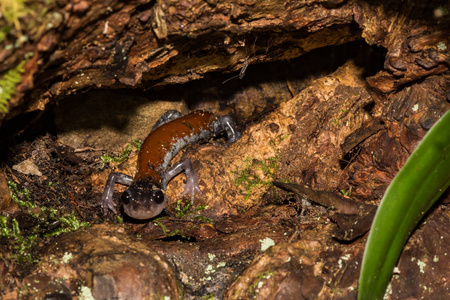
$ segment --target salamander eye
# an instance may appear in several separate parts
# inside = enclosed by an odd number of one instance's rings
[[[122,195],[122,200],[123,204],[129,204],[132,199],[133,198],[130,191],[127,188],[127,191],[126,189]]]
[[[153,196],[152,198],[156,204],[161,204],[164,200],[165,199],[164,196],[163,192],[160,190],[156,190],[154,191],[153,192]]]

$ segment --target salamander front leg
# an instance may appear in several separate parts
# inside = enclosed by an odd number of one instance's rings
[[[165,174],[165,178],[163,182],[163,189],[165,189],[169,181],[175,176],[185,170],[186,178],[186,183],[184,186],[184,192],[179,196],[183,196],[187,194],[191,194],[191,204],[195,203],[194,202],[194,198],[195,194],[202,194],[198,182],[198,178],[192,166],[191,160],[188,157],[174,164],[170,169],[168,169]]]
[[[125,174],[114,172],[109,175],[109,176],[105,186],[104,193],[103,191],[102,197],[98,205],[100,205],[103,209],[104,214],[106,214],[108,209],[112,210],[114,213],[118,213],[114,207],[114,203],[112,199],[113,197],[114,188],[114,184],[117,183],[123,184],[128,186],[130,185],[132,181],[132,177]]]
[[[239,131],[235,122],[230,116],[226,115],[219,118],[219,119],[215,125],[215,134],[219,134],[223,132],[225,132],[225,133],[227,137],[227,141],[226,146],[230,145],[237,141],[241,136],[241,132]]]

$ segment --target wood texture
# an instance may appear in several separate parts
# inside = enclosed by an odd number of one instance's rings
[[[16,85],[16,94],[10,102],[10,108],[18,107],[9,117],[26,110],[44,109],[45,105],[73,93],[78,93],[94,88],[135,88],[148,89],[154,86],[186,82],[202,78],[206,73],[215,71],[222,72],[241,70],[249,64],[292,59],[320,47],[343,44],[352,40],[363,38],[370,44],[385,47],[388,51],[383,71],[368,79],[369,84],[381,92],[388,93],[427,76],[448,71],[450,38],[449,30],[449,16],[439,12],[439,8],[445,9],[445,1],[433,1],[425,7],[418,1],[256,1],[250,0],[234,1],[182,1],[168,0],[146,1],[61,1],[46,5],[37,3],[37,8],[21,19],[21,32],[11,32],[6,39],[0,43],[0,73],[10,69],[27,58],[21,84]]]

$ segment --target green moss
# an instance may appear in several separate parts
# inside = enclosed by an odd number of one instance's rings
[[[0,28],[0,43],[3,42],[11,31],[11,27],[9,26],[4,26]]]
[[[208,208],[208,206],[206,205],[202,205],[196,206],[194,209],[192,206],[189,202],[184,205],[183,206],[182,199],[178,199],[174,208],[176,217],[181,219],[198,211],[204,210]],[[194,218],[203,218],[200,216],[194,216]]]
[[[214,222],[214,220],[205,217],[200,215],[196,215],[198,216],[195,216],[192,218],[203,222],[205,223],[208,223],[213,224]]]
[[[182,206],[182,200],[180,199],[178,199],[176,203],[175,209],[175,213],[176,217],[181,219],[187,215],[189,211],[190,207],[191,209],[191,204],[188,202],[186,205]]]
[[[244,187],[246,196],[245,199],[249,199],[252,193],[253,189],[258,188],[264,186],[271,185],[273,180],[275,179],[275,172],[277,168],[279,157],[279,155],[267,158],[266,160],[262,161],[251,159],[248,156],[245,161],[247,166],[242,170],[237,170],[232,172],[235,174],[235,183],[237,187],[243,185]],[[261,179],[257,174],[256,170],[261,170],[266,178],[267,179]]]
[[[159,221],[155,220],[154,223],[155,224],[158,226],[160,226],[162,228],[163,232],[166,237],[170,237],[174,236],[179,235],[186,238],[183,231],[178,229],[174,231],[169,233],[167,230],[167,229],[164,224],[163,224]]]
[[[25,218],[29,225],[22,226],[28,229],[24,232],[21,231],[21,224],[15,218],[11,219],[7,217],[0,216],[0,239],[4,239],[7,243],[2,243],[7,246],[9,251],[5,258],[8,260],[19,261],[25,263],[32,263],[36,260],[32,257],[31,250],[42,238],[45,238],[63,233],[74,231],[82,227],[90,226],[89,222],[82,222],[72,215],[68,215],[58,216],[58,210],[56,209],[43,206],[39,206],[35,203],[31,201],[32,195],[28,189],[20,189],[15,182],[8,181],[8,186],[11,197],[22,209],[26,211],[31,218]],[[48,228],[53,227],[59,224],[58,228],[48,233]],[[31,229],[29,223],[32,224]]]
[[[56,182],[49,181],[48,183],[48,187],[53,187],[59,184],[60,183]]]
[[[347,190],[340,190],[341,194],[344,196],[351,197],[351,189]]]
[[[45,213],[47,213],[50,218],[55,218],[58,212],[58,210],[53,208],[43,207],[41,207],[42,211]]]
[[[121,163],[127,160],[131,152],[132,148],[132,143],[129,143],[124,149],[120,155],[118,156],[114,156],[108,155],[106,154],[101,157],[102,162],[102,166],[103,166],[108,163],[113,162],[117,163]]]
[[[7,181],[9,191],[12,199],[13,200],[19,205],[19,207],[31,208],[36,207],[36,205],[30,201],[29,201],[31,197],[30,195],[30,191],[26,188],[19,190],[16,183],[11,181]]]
[[[4,76],[0,80],[0,112],[4,113],[8,113],[8,107],[9,101],[15,93],[16,89],[16,85],[21,82],[21,75],[24,71],[23,67],[27,60],[23,60],[22,62],[17,65],[14,69],[8,70]]]
[[[334,126],[339,127],[339,124],[342,119],[343,118],[347,115],[349,111],[345,109],[340,109],[339,114],[338,116],[330,121]]]
[[[0,216],[0,238],[8,241],[11,245],[11,253],[6,258],[10,260],[16,260],[25,263],[30,263],[35,262],[30,253],[31,248],[33,247],[37,238],[36,230],[33,230],[33,233],[26,236],[22,235],[18,221],[15,219],[10,220],[8,217]]]
[[[106,154],[101,157],[102,162],[101,164],[101,168],[102,168],[108,163],[112,162],[117,163],[121,163],[127,160],[132,151],[132,147],[134,146],[138,152],[142,146],[142,142],[136,139],[131,142],[127,144],[127,145],[119,156],[114,156],[108,155]]]
[[[132,142],[135,147],[138,151],[140,150],[143,143],[143,142],[137,139],[134,139]]]
[[[51,232],[45,234],[44,237],[56,236],[61,234],[64,233],[75,231],[81,228],[85,228],[90,226],[90,222],[80,222],[75,216],[71,215],[64,215],[66,216],[61,216],[58,220],[61,224],[61,226],[57,229]]]
[[[268,270],[257,275],[256,278],[256,282],[253,284],[249,286],[249,290],[248,291],[250,295],[255,296],[255,294],[257,291],[259,283],[263,280],[268,279],[274,275],[274,272],[270,270]]]

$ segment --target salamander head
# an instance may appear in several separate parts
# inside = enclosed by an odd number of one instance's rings
[[[158,186],[147,179],[140,179],[131,184],[129,188],[122,194],[122,200],[125,213],[131,217],[137,219],[148,219],[159,215],[164,208],[166,203],[166,197],[164,191]]]

